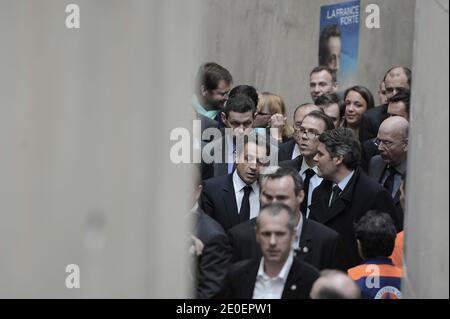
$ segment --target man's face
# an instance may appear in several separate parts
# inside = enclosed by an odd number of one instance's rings
[[[337,85],[333,83],[332,77],[330,73],[325,70],[319,72],[311,74],[310,79],[310,93],[313,100],[314,101],[320,96],[326,93],[335,93],[337,90]]]
[[[331,157],[330,153],[326,149],[325,145],[323,143],[319,142],[316,155],[315,154],[314,160],[316,163],[318,170],[318,175],[326,179],[333,181],[335,180],[334,178],[338,169],[339,161],[338,157]]]
[[[220,80],[216,89],[214,90],[206,90],[202,85],[202,94],[207,104],[211,110],[223,110],[224,105],[228,98],[228,94],[231,88],[231,83],[227,82],[223,80]]]
[[[222,119],[226,127],[233,129],[233,135],[237,136],[244,133],[248,133],[252,128],[254,119],[254,115],[251,111],[243,113],[233,111],[229,111],[228,118],[225,113],[222,112]]]
[[[386,97],[388,100],[393,96],[399,92],[399,89],[406,88],[406,89],[410,89],[408,84],[408,80],[406,75],[403,70],[404,69],[398,68],[391,70],[391,72],[386,77],[385,81],[386,93]]]
[[[242,180],[248,185],[252,184],[254,182],[258,179],[259,175],[260,168],[268,164],[264,146],[258,146],[253,142],[248,142],[244,147],[244,151],[236,155],[236,167],[237,173]]]
[[[310,116],[306,116],[303,121],[300,130],[296,130],[297,134],[300,135],[300,142],[299,146],[301,155],[307,158],[313,158],[317,152],[317,147],[319,143],[318,136],[326,130],[326,126],[323,120]]]
[[[400,131],[394,128],[389,126],[385,126],[381,125],[377,136],[378,140],[382,142],[377,146],[381,156],[385,162],[391,165],[396,165],[400,163],[406,159],[407,151],[407,142],[403,137]]]
[[[281,212],[277,216],[272,216],[264,210],[261,213],[259,226],[256,231],[256,239],[260,246],[265,260],[266,261],[278,264],[284,264],[288,257],[292,249],[292,245],[296,237],[296,233],[288,227],[289,216],[287,212]]]
[[[303,119],[305,118],[307,114],[311,113],[313,111],[320,111],[319,107],[313,104],[309,105],[306,105],[300,108],[295,112],[294,117],[294,138],[297,144],[299,145],[301,141],[301,138],[298,132],[302,124]]]
[[[330,37],[328,41],[328,49],[329,55],[327,63],[327,66],[331,69],[337,73],[339,71],[340,65],[341,42],[341,41],[340,37]]]
[[[266,179],[262,188],[260,199],[262,206],[272,203],[282,203],[286,205],[292,209],[298,218],[300,212],[300,206],[304,198],[304,192],[300,191],[296,196],[295,191],[295,186],[293,178],[290,176],[286,176],[279,178],[275,179],[269,178]]]
[[[326,107],[323,108],[325,114],[331,118],[336,129],[337,128],[338,128],[340,124],[341,119],[340,116],[340,112],[339,105],[336,103],[332,104],[331,104]]]
[[[405,118],[407,121],[408,119],[408,114],[406,110],[406,108],[403,102],[401,101],[397,101],[399,102],[391,102],[389,103],[387,112],[389,116],[399,116]]]

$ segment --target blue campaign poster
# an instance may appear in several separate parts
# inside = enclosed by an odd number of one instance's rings
[[[319,65],[327,65],[336,72],[339,81],[343,81],[357,72],[359,36],[360,14],[360,0],[324,6],[321,7],[320,18],[319,60]]]

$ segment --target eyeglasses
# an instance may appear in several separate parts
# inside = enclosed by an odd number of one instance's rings
[[[294,127],[297,132],[302,136],[306,133],[306,135],[308,139],[312,139],[317,137],[321,135],[321,133],[320,133],[315,130],[310,130],[312,129],[307,130],[303,127]]]
[[[385,145],[383,146],[388,149],[394,145],[396,143],[394,142],[383,140],[379,140],[381,139],[376,138],[374,141],[375,146],[380,147],[381,145]]]

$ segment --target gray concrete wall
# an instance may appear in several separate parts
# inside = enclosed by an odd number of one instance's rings
[[[33,1],[29,0],[11,1],[1,0],[0,5],[0,221],[0,298],[118,298],[178,298],[188,296],[188,283],[186,206],[189,187],[187,168],[172,165],[169,158],[169,132],[175,126],[187,126],[190,94],[190,66],[195,55],[192,49],[199,32],[190,20],[198,10],[196,1],[98,0],[77,0],[81,13],[81,29],[67,30],[65,7],[69,2],[54,0]],[[80,289],[67,289],[65,284],[67,264],[77,264],[80,268]]]
[[[229,69],[234,77],[236,84],[252,84],[262,91],[268,90],[283,97],[291,115],[294,108],[301,103],[310,101],[309,86],[309,73],[317,64],[320,17],[320,6],[344,2],[338,1],[284,0],[280,1],[264,0],[232,0],[228,1],[212,0],[203,0],[206,14],[203,20],[203,29],[207,32],[205,50],[202,54],[202,59],[216,61]],[[361,0],[361,17],[358,73],[355,79],[340,84],[342,89],[358,84],[367,86],[375,96],[380,81],[389,67],[396,64],[411,66],[414,17],[414,0],[397,0],[393,1],[375,0]],[[365,8],[370,2],[380,6],[381,29],[367,29],[364,22],[366,17]]]
[[[406,275],[404,283],[405,298],[449,298],[449,173],[449,69],[449,2],[444,0],[417,0],[413,66],[412,111],[408,163],[407,202],[405,224],[405,269]]]

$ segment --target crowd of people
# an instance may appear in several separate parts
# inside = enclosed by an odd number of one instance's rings
[[[191,251],[196,263],[194,281],[196,298],[252,298],[256,299],[303,298],[401,298],[404,202],[407,161],[411,74],[408,68],[400,66],[389,68],[381,82],[377,104],[370,90],[359,84],[340,91],[335,72],[326,65],[312,68],[309,84],[311,100],[301,104],[294,111],[292,122],[287,117],[285,104],[281,96],[268,92],[259,92],[251,85],[234,85],[232,76],[226,68],[215,63],[205,63],[199,68],[192,103],[196,118],[201,121],[201,139],[202,163],[195,170],[192,216],[194,228],[192,232]]]

